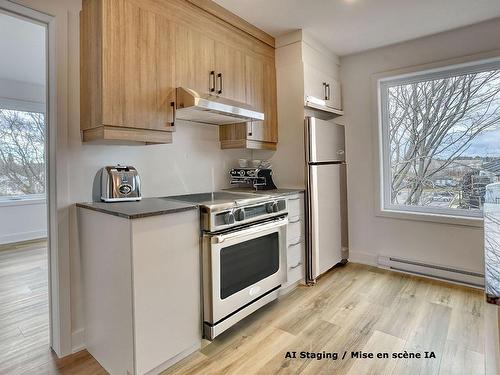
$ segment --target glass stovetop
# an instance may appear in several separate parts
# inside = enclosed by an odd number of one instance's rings
[[[241,193],[223,192],[217,191],[219,192],[213,192],[181,195],[169,197],[169,199],[173,199],[192,203],[208,205],[224,204],[233,202],[238,201],[245,201],[262,200],[264,196],[250,193]]]

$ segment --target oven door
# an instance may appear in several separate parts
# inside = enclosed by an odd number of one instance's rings
[[[206,235],[203,256],[204,321],[212,325],[216,324],[221,320],[249,304],[260,297],[277,288],[286,281],[286,232],[288,220],[285,216],[274,220],[220,235]]]

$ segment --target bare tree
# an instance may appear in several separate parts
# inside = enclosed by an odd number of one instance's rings
[[[31,194],[43,193],[45,186],[45,122],[43,113],[14,111],[12,110],[0,109],[0,195]]]
[[[481,132],[498,124],[500,119],[500,71],[490,71],[394,86],[388,89],[388,102],[390,153],[392,173],[392,202],[397,203],[399,193],[405,190],[404,203],[410,205],[424,205],[422,193],[426,187],[432,186],[432,177],[452,164],[470,147],[471,143]]]

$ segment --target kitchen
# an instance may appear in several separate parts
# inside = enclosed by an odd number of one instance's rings
[[[477,218],[407,218],[399,211],[391,217],[375,208],[380,183],[376,172],[378,142],[374,126],[372,86],[381,72],[391,72],[387,77],[496,58],[497,42],[488,36],[473,44],[478,35],[495,35],[499,22],[482,15],[459,24],[421,31],[412,37],[358,46],[357,53],[341,52],[360,41],[343,41],[336,56],[317,35],[294,26],[286,32],[265,26],[272,35],[251,24],[265,25],[267,19],[224,2],[142,0],[138,1],[95,1],[37,4],[25,0],[19,3],[50,13],[68,34],[57,38],[57,50],[58,118],[68,126],[58,127],[57,198],[61,221],[58,225],[61,267],[67,267],[60,277],[67,277],[65,328],[71,332],[68,354],[99,363],[109,373],[158,373],[174,365],[170,371],[217,372],[226,366],[235,371],[278,373],[278,364],[287,363],[299,372],[302,365],[314,370],[360,373],[370,370],[404,373],[404,364],[285,360],[286,350],[409,351],[416,342],[438,352],[443,374],[457,356],[473,356],[467,365],[482,369],[487,322],[480,323],[456,308],[456,300],[482,306],[483,291],[469,287],[483,282],[483,232]],[[205,253],[239,241],[224,237],[238,231],[249,237],[257,223],[261,235],[270,235],[267,244],[254,245],[252,256],[238,264],[260,266],[268,284],[253,280],[245,287],[250,298],[237,300],[230,295],[216,302],[218,271],[207,266]],[[115,193],[105,182],[128,173],[122,193],[142,196],[140,201],[106,203]],[[421,314],[431,311],[435,321],[451,328],[433,341],[422,330]],[[229,348],[239,341],[258,358],[269,352],[256,367]],[[473,329],[470,338],[461,336],[458,322],[469,319]],[[469,288],[412,276],[408,273],[460,282]],[[335,251],[322,252],[332,257],[320,265],[318,254],[334,242]],[[407,329],[397,312],[413,310],[419,313],[406,313],[412,323]],[[252,279],[251,269],[242,266],[235,276]],[[391,306],[391,320],[376,299]],[[426,301],[419,305],[404,297],[415,296]],[[311,344],[306,335],[319,338],[317,347]],[[351,328],[365,322],[367,332]],[[274,255],[263,252],[268,245],[273,248]],[[265,336],[275,344],[265,347]],[[490,309],[481,307],[480,318]],[[467,41],[457,47],[456,38]],[[461,340],[471,344],[452,346]]]

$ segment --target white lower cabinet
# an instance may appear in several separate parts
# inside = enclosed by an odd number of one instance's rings
[[[287,281],[283,288],[286,289],[297,283],[305,283],[305,218],[304,193],[298,193],[287,196],[288,218],[289,221],[287,233]]]
[[[83,277],[84,305],[86,325],[85,338],[87,349],[110,374],[130,375],[159,373],[201,346],[200,277],[199,244],[199,219],[198,210],[193,210],[131,220],[82,208],[79,208],[79,230]]]

